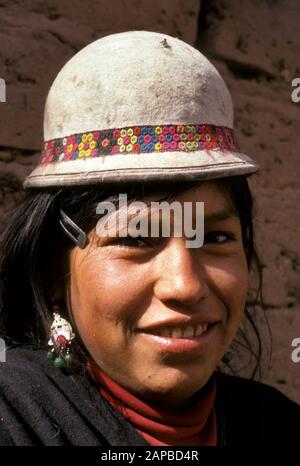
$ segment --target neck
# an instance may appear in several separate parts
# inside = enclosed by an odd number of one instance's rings
[[[189,397],[183,398],[172,398],[168,397],[168,401],[147,396],[127,391],[125,387],[118,385],[108,375],[95,365],[92,369],[91,375],[98,384],[101,395],[128,420],[133,424],[136,429],[146,440],[151,445],[171,446],[178,445],[217,445],[217,426],[214,406],[216,390],[216,385],[213,376],[204,387]]]
[[[175,393],[170,394],[170,393],[165,394],[159,393],[144,394],[135,392],[132,392],[135,396],[144,400],[148,403],[154,405],[158,409],[164,409],[177,410],[179,411],[184,410],[193,405],[195,399],[199,394],[200,391],[204,393],[207,389],[205,385],[204,387],[199,388],[192,393],[191,394]]]

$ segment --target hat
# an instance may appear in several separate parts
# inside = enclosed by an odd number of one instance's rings
[[[23,188],[37,188],[111,183],[124,181],[201,180],[254,173],[258,168],[257,163],[239,151],[233,129],[233,110],[231,97],[225,83],[216,69],[197,49],[178,39],[162,33],[143,31],[131,31],[110,35],[95,41],[83,49],[67,62],[57,76],[48,94],[44,116],[44,144],[40,163],[25,180]]]

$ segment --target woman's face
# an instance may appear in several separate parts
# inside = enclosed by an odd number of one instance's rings
[[[76,247],[70,252],[70,297],[71,311],[79,333],[91,357],[112,379],[134,393],[172,405],[181,405],[207,382],[229,346],[238,328],[243,315],[248,284],[248,271],[239,219],[235,214],[229,196],[218,182],[207,181],[174,197],[171,201],[189,202],[204,201],[204,243],[202,247],[188,249],[185,237],[154,238],[152,244],[133,238],[114,238],[91,235],[91,244],[83,250]]]

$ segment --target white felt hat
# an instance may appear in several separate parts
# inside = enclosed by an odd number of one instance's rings
[[[215,68],[198,50],[178,39],[165,34],[143,31],[131,31],[107,36],[92,43],[75,55],[59,72],[48,94],[44,118],[44,144],[41,162],[24,181],[24,188],[35,188],[129,181],[192,180],[210,179],[256,172],[258,167],[254,161],[239,151],[233,131],[233,111],[231,97],[223,80]]]

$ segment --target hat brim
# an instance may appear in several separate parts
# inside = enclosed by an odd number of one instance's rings
[[[70,186],[80,186],[96,184],[131,182],[146,182],[192,180],[206,180],[239,175],[248,175],[257,171],[259,167],[255,161],[243,153],[217,150],[201,150],[190,152],[173,152],[140,154],[122,154],[55,162],[39,165],[26,179],[23,185],[25,189]]]

